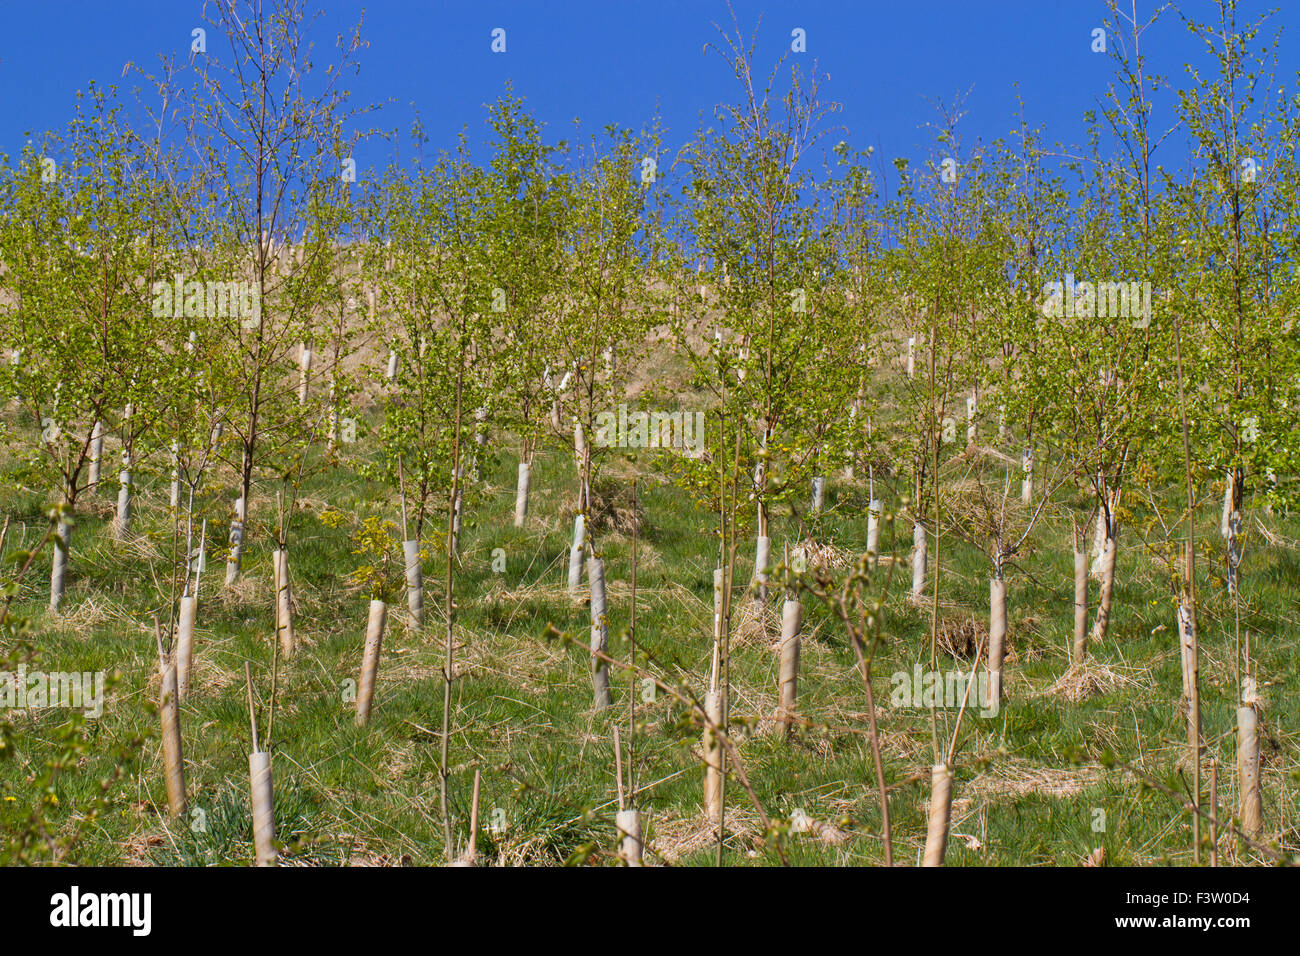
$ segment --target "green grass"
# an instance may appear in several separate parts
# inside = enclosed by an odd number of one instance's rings
[[[537,462],[528,528],[511,527],[516,460],[508,453],[489,463],[469,500],[456,586],[459,677],[453,691],[449,810],[459,840],[467,833],[473,771],[482,771],[482,861],[557,865],[576,853],[597,864],[615,860],[613,724],[626,725],[628,693],[638,698],[635,771],[649,848],[680,866],[713,862],[714,842],[703,819],[699,735],[686,709],[661,692],[649,703],[623,673],[614,674],[614,709],[593,713],[587,661],[579,647],[544,639],[550,625],[586,641],[587,609],[564,593],[574,475],[570,455],[553,451]],[[168,821],[156,721],[156,657],[149,617],[168,601],[160,587],[171,552],[164,480],[139,495],[136,544],[120,545],[108,533],[111,485],[79,510],[64,615],[44,611],[48,557],[25,583],[16,611],[32,617],[35,669],[109,670],[120,675],[82,761],[57,777],[49,819],[60,835],[83,829],[69,857],[82,864],[249,864],[252,854],[247,789],[248,719],[242,665],[252,663],[266,734],[273,655],[268,527],[275,500],[255,499],[242,584],[225,592],[220,561],[210,561],[200,601],[193,691],[181,711],[190,817]],[[1176,707],[1181,682],[1168,590],[1133,532],[1123,532],[1112,632],[1092,659],[1125,679],[1075,703],[1048,691],[1067,668],[1073,603],[1067,524],[1048,522],[1035,529],[1033,553],[1010,572],[1010,647],[1006,704],[995,717],[965,716],[958,749],[949,865],[1077,865],[1098,846],[1112,865],[1191,861],[1190,820],[1173,799],[1105,763],[1131,761],[1159,779],[1174,779],[1186,744]],[[426,626],[419,634],[405,626],[402,597],[390,613],[371,724],[357,729],[345,689],[358,676],[368,596],[346,579],[355,562],[349,537],[366,513],[397,518],[396,497],[341,468],[320,473],[305,484],[290,540],[299,653],[280,667],[273,729],[277,832],[287,862],[298,864],[438,864],[445,858],[438,780],[442,692],[442,557],[426,561]],[[787,820],[797,811],[834,828],[782,837],[792,864],[874,864],[882,861],[881,823],[867,736],[864,694],[845,635],[821,605],[806,603],[799,709],[812,724],[788,742],[755,732],[740,745],[747,773],[767,813]],[[702,694],[709,664],[714,544],[710,518],[670,484],[643,480],[637,635],[657,676]],[[1266,835],[1297,851],[1297,724],[1300,648],[1295,625],[1300,556],[1254,537],[1243,568],[1242,630],[1250,632],[1265,700],[1262,743]],[[890,706],[890,674],[929,662],[929,606],[907,601],[904,565],[889,600],[875,683],[897,860],[915,864],[924,840],[931,746],[930,712]],[[1233,608],[1201,562],[1202,720],[1208,755],[1219,758],[1221,801],[1235,805]],[[66,713],[15,714],[15,753],[0,764],[0,831],[19,829],[39,795],[33,788]],[[988,565],[975,548],[942,541],[941,617],[987,619]],[[776,702],[777,657],[760,635],[736,638],[733,707],[740,718],[770,717]],[[852,555],[864,547],[866,488],[833,478],[818,537]],[[762,839],[756,811],[734,779],[728,785],[730,863],[778,864],[775,841]],[[629,537],[598,530],[610,585],[610,653],[627,657]],[[14,520],[10,549],[31,543],[43,527],[39,495],[12,490],[0,502]],[[147,739],[114,788],[109,810],[84,828],[81,820],[122,747],[139,734]],[[210,532],[225,521],[215,484],[205,498]],[[1300,522],[1273,516],[1268,525],[1286,538],[1300,537]],[[794,534],[789,513],[774,518],[774,547]],[[1225,860],[1262,861],[1224,837]],[[939,710],[938,733],[948,741],[957,712]],[[751,575],[752,542],[742,547],[738,582]],[[906,559],[910,533],[882,543]],[[347,517],[339,528],[320,520],[326,504]],[[491,570],[496,547],[507,555],[504,574]],[[943,657],[939,670],[971,665]]]

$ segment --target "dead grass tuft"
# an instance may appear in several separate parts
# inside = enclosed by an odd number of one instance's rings
[[[1049,687],[1040,693],[1044,696],[1059,697],[1072,703],[1076,703],[1107,692],[1119,686],[1135,686],[1139,683],[1131,677],[1125,675],[1107,665],[1089,659],[1082,665],[1073,665]]]
[[[1033,765],[1014,758],[1009,758],[990,765],[966,786],[962,788],[964,796],[973,800],[986,799],[1019,798],[1033,793],[1057,798],[1075,797],[1101,780],[1105,772],[1101,766],[1089,765],[1059,769]]]
[[[857,563],[859,555],[849,549],[830,543],[821,543],[814,541],[803,541],[800,546],[803,550],[809,570],[817,568],[827,570],[847,570],[853,568]]]
[[[762,604],[746,594],[739,599],[739,606],[735,607],[732,620],[731,641],[733,647],[742,647],[757,643],[769,644],[780,634],[781,620],[780,613],[772,602]]]
[[[271,613],[271,606],[273,587],[269,574],[250,573],[246,565],[234,582],[228,586],[223,584],[209,600],[225,608],[260,606],[265,608],[269,619]],[[225,567],[223,563],[209,566],[209,572],[216,571],[224,579]]]
[[[634,499],[631,484],[597,481],[591,492],[591,499],[588,520],[592,531],[630,536],[637,526],[644,528],[644,510],[640,502]]]
[[[655,835],[652,847],[661,859],[671,863],[716,846],[718,829],[702,812],[692,817],[668,817],[656,820]],[[728,808],[726,815],[726,847],[733,852],[738,849],[752,851],[761,838],[761,822],[756,812],[748,808]]]
[[[954,618],[950,617],[939,620],[936,638],[936,646],[941,652],[954,659],[972,662],[978,649],[980,655],[980,661],[987,660],[988,626],[983,620],[972,617]]]
[[[63,609],[55,619],[60,627],[73,631],[86,631],[113,622],[133,622],[132,618],[123,606],[108,599],[102,594],[91,592],[79,601],[75,607],[68,609],[66,597]]]

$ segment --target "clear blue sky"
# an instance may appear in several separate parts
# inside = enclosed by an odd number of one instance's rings
[[[375,0],[366,7],[364,34],[370,41],[354,91],[357,102],[395,100],[381,115],[379,126],[406,131],[418,103],[434,150],[452,145],[458,131],[466,125],[475,144],[483,140],[483,104],[498,96],[508,78],[557,138],[570,136],[574,116],[593,132],[608,123],[640,127],[660,108],[673,145],[689,139],[700,113],[739,92],[723,61],[701,48],[717,36],[712,24],[731,26],[725,0],[462,0]],[[1082,112],[1095,105],[1111,75],[1108,59],[1090,52],[1091,32],[1106,14],[1100,0],[860,0],[735,0],[736,13],[747,32],[761,19],[757,62],[765,68],[787,49],[795,26],[807,31],[807,66],[813,58],[831,77],[823,92],[845,106],[840,118],[854,147],[877,145],[885,157],[915,153],[929,141],[920,125],[936,116],[931,102],[970,90],[963,137],[991,139],[1012,126],[1017,82],[1032,125],[1044,124],[1048,141],[1078,142],[1083,137]],[[200,25],[201,0],[8,0],[0,5],[0,149],[12,156],[20,151],[24,133],[62,128],[71,114],[74,93],[92,79],[101,85],[118,84],[127,95],[136,79],[122,77],[124,63],[153,64],[161,51],[187,55],[191,28]],[[1143,40],[1153,67],[1177,82],[1198,47],[1173,14]],[[319,66],[329,61],[335,32],[358,18],[362,3],[329,0],[318,36]],[[1294,36],[1284,36],[1283,79],[1294,90],[1300,50]],[[1276,21],[1297,31],[1300,5],[1286,0]],[[357,156],[362,169],[388,159],[377,145]],[[491,30],[506,29],[507,53],[491,53]],[[1185,0],[1188,10],[1212,14],[1208,0]],[[1153,0],[1139,0],[1139,10],[1152,10]],[[1265,6],[1251,0],[1243,15]]]

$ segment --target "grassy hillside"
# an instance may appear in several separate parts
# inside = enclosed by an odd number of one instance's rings
[[[397,500],[344,467],[324,470],[302,488],[290,540],[298,651],[292,661],[274,661],[269,536],[274,497],[253,500],[243,580],[224,589],[220,561],[210,561],[200,596],[193,689],[181,710],[190,818],[168,821],[154,701],[159,684],[150,616],[168,603],[163,583],[172,547],[165,478],[141,489],[136,537],[121,544],[110,535],[112,481],[82,508],[74,534],[70,590],[60,617],[45,610],[48,551],[25,581],[15,611],[31,616],[32,670],[105,670],[117,676],[100,719],[87,721],[88,751],[56,777],[47,816],[57,836],[81,831],[67,858],[87,864],[248,864],[252,859],[247,763],[249,729],[243,664],[250,661],[274,758],[277,832],[289,865],[438,864],[445,858],[437,782],[442,699],[442,556],[425,561],[427,622],[420,633],[408,628],[400,595],[391,608],[371,723],[357,729],[345,682],[358,678],[368,597],[347,575],[359,562],[350,539],[366,515],[396,518]],[[702,811],[701,728],[683,704],[616,670],[613,709],[593,712],[585,644],[589,609],[565,591],[574,479],[572,456],[552,448],[538,462],[528,526],[512,528],[516,459],[506,454],[488,463],[471,492],[456,582],[458,679],[454,681],[450,786],[455,832],[467,833],[473,771],[482,771],[480,862],[509,864],[616,863],[613,726],[627,735],[628,694],[636,694],[635,771],[649,862],[712,863],[715,836]],[[1134,532],[1122,532],[1114,624],[1083,672],[1068,672],[1073,600],[1069,528],[1051,519],[1036,526],[1031,552],[1010,570],[1009,650],[1004,706],[993,716],[969,707],[960,727],[949,865],[1080,864],[1099,847],[1107,864],[1187,863],[1191,858],[1189,818],[1174,800],[1122,767],[1129,762],[1176,791],[1186,741],[1179,711],[1180,673],[1169,588]],[[744,724],[740,753],[757,798],[784,830],[764,838],[757,811],[734,779],[728,784],[727,859],[732,863],[877,864],[882,861],[881,824],[866,726],[865,700],[852,649],[825,607],[806,597],[798,709],[807,721],[787,744],[771,726],[776,707],[779,597],[763,621],[739,592],[733,652],[733,715]],[[712,571],[717,550],[708,515],[669,482],[640,478],[636,637],[652,674],[703,697],[711,655]],[[1261,685],[1265,835],[1296,852],[1300,641],[1295,638],[1300,522],[1254,514],[1243,574],[1241,629],[1250,633]],[[916,864],[924,840],[932,729],[928,708],[896,705],[894,675],[929,667],[929,600],[917,605],[906,595],[909,526],[882,535],[882,551],[901,562],[887,605],[875,685],[897,860]],[[1207,560],[1200,616],[1202,711],[1207,757],[1218,757],[1220,802],[1235,807],[1233,611]],[[987,632],[988,564],[975,548],[944,538],[941,547],[939,671],[971,668],[970,652]],[[14,712],[13,754],[0,763],[0,831],[17,833],[38,799],[42,767],[58,753],[66,710]],[[610,653],[625,661],[630,608],[631,466],[618,464],[599,489],[609,505],[595,533],[609,576]],[[819,559],[846,568],[865,547],[867,488],[836,474],[828,483],[827,512],[816,525]],[[0,505],[12,518],[8,550],[29,546],[45,529],[41,500],[8,484]],[[83,820],[101,784],[136,737],[143,739],[97,820]],[[774,547],[798,534],[789,512],[773,516]],[[1224,860],[1263,862],[1224,835]],[[937,735],[948,742],[959,711],[939,708]],[[738,584],[752,572],[752,541],[743,548]],[[277,666],[274,724],[267,728],[274,662]],[[576,636],[578,647],[546,636],[551,627]]]

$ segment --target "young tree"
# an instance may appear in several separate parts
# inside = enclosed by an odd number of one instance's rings
[[[846,376],[826,379],[824,389],[815,371],[834,362],[838,350],[813,347],[833,313],[818,311],[823,302],[843,302],[844,291],[829,279],[837,266],[820,224],[810,153],[825,132],[818,126],[835,107],[819,100],[820,75],[793,68],[786,89],[777,91],[780,62],[764,82],[753,70],[753,40],[746,42],[737,29],[735,37],[723,33],[718,52],[740,85],[740,101],[716,108],[713,126],[702,128],[682,156],[687,172],[687,225],[693,254],[711,264],[710,284],[699,286],[699,304],[713,314],[702,322],[691,321],[682,307],[674,322],[679,348],[692,367],[692,386],[704,390],[710,398],[703,457],[685,463],[681,480],[716,514],[720,564],[715,575],[715,644],[709,687],[724,735],[730,725],[730,642],[737,543],[752,521],[755,532],[755,593],[760,621],[766,622],[767,585],[773,560],[769,524],[773,507],[809,487],[830,423],[843,414],[857,383]],[[719,823],[724,823],[726,760],[719,752]],[[721,860],[723,825],[719,826],[718,855]],[[829,218],[829,202],[819,212]]]
[[[455,853],[449,800],[451,707],[454,660],[456,535],[463,506],[467,451],[474,426],[469,410],[485,405],[494,355],[492,308],[494,286],[481,250],[485,241],[480,214],[485,198],[484,173],[470,162],[464,136],[455,155],[442,155],[431,169],[418,169],[409,176],[391,171],[370,218],[384,228],[371,230],[372,247],[389,265],[378,280],[397,333],[390,345],[398,360],[393,395],[386,401],[379,433],[381,453],[374,476],[402,489],[408,513],[413,510],[414,534],[403,527],[405,541],[421,541],[427,524],[441,529],[445,562],[443,597],[445,624],[444,686],[439,785],[447,859]]]
[[[322,284],[307,280],[334,238],[316,234],[302,256],[288,255],[289,243],[300,242],[323,185],[341,181],[348,171],[345,160],[360,134],[343,132],[357,111],[350,109],[343,74],[356,72],[356,56],[364,47],[359,24],[338,38],[337,59],[321,73],[315,69],[308,36],[312,24],[298,0],[220,4],[206,24],[221,39],[224,49],[193,54],[193,95],[179,85],[185,76],[167,77],[159,86],[167,102],[191,102],[184,135],[193,164],[183,174],[203,183],[208,207],[217,213],[201,234],[231,278],[252,283],[259,305],[256,315],[231,316],[226,323],[226,350],[213,358],[240,387],[227,421],[239,489],[227,582],[238,576],[253,479],[260,467],[286,464],[276,453],[277,431],[298,425],[296,368],[316,310],[322,303]]]
[[[499,325],[498,385],[491,392],[499,400],[493,410],[498,423],[516,436],[520,446],[514,525],[520,528],[526,523],[535,455],[550,429],[550,416],[555,396],[545,381],[554,362],[554,324],[561,312],[564,253],[562,245],[570,198],[569,174],[560,167],[564,144],[549,145],[543,141],[541,124],[524,108],[523,101],[508,90],[491,106],[488,121],[493,131],[483,210],[484,253],[489,259],[489,275],[504,295],[504,311],[493,314]]]
[[[11,302],[2,320],[10,359],[0,367],[0,391],[16,402],[31,424],[18,426],[10,436],[34,480],[45,487],[65,509],[55,542],[49,606],[58,611],[65,592],[72,515],[87,486],[97,431],[140,398],[154,347],[147,286],[155,271],[159,247],[141,239],[154,229],[159,207],[156,185],[149,177],[132,173],[132,162],[141,158],[124,127],[120,107],[94,88],[79,98],[77,112],[61,142],[48,138],[43,156],[28,148],[18,166],[4,165],[0,175],[0,257]],[[143,426],[139,418],[127,425],[128,453]]]

